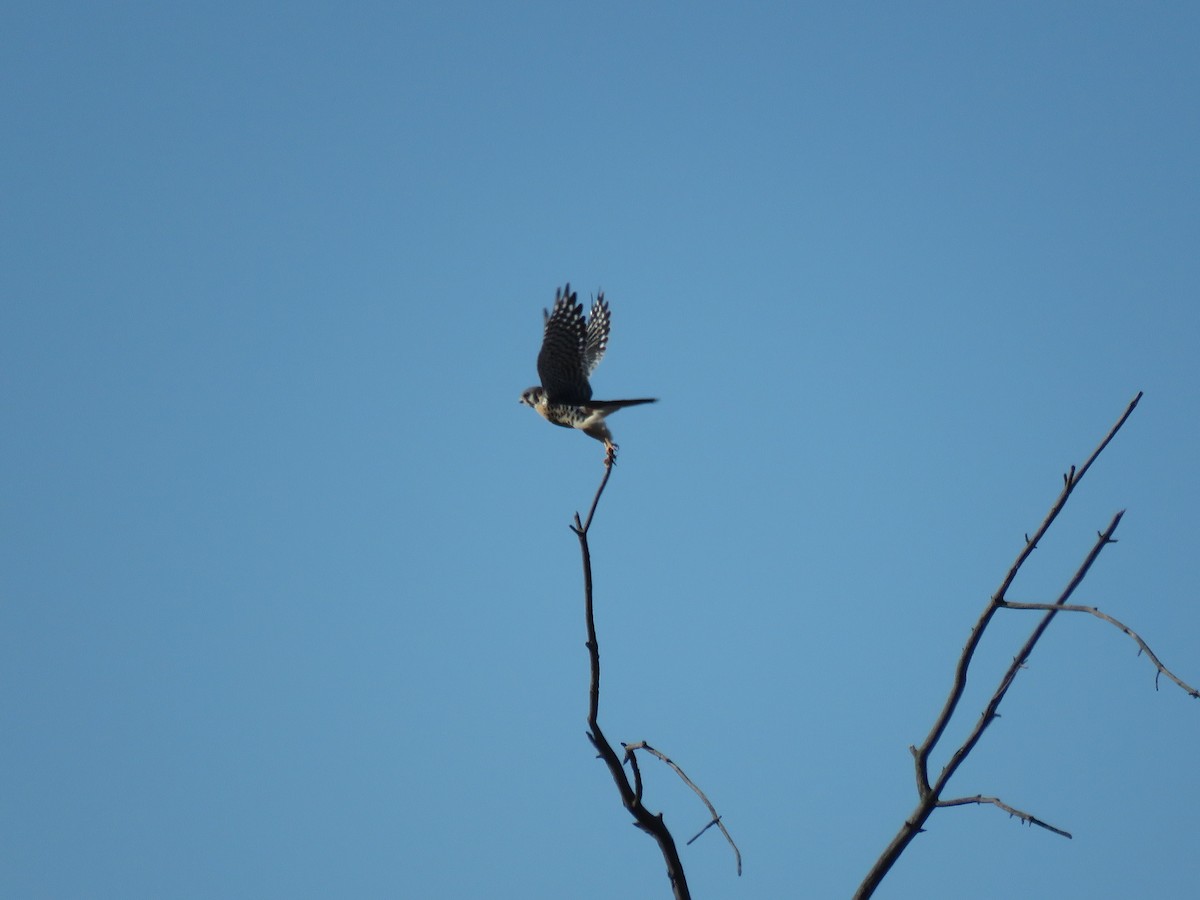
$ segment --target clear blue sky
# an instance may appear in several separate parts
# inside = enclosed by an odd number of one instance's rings
[[[721,809],[746,858],[742,879],[714,831],[683,852],[696,897],[847,897],[916,801],[908,746],[927,733],[970,625],[1060,488],[1139,389],[1147,396],[1012,591],[1013,599],[1051,600],[1115,510],[1129,514],[1078,597],[1130,622],[1184,678],[1200,682],[1200,476],[1200,7],[1186,3],[866,4],[8,4],[0,44],[0,270],[3,395],[0,605],[0,894],[9,897],[667,897],[657,849],[632,826],[584,736],[587,674],[578,550],[567,525],[602,475],[600,444],[540,420],[516,401],[534,380],[542,310],[563,280],[611,299],[613,342],[593,381],[598,397],[661,396],[612,420],[623,453],[592,534],[605,681],[601,720],[613,740],[647,740],[679,761]],[[1079,617],[1056,622],[952,792],[994,794],[1075,834],[1070,842],[979,807],[939,812],[884,885],[879,897],[1193,897],[1200,878],[1200,705],[1164,683],[1116,630]],[[1033,620],[1011,612],[996,622],[952,737],[961,737]],[[663,771],[647,765],[648,801],[684,839],[705,823],[704,810]]]

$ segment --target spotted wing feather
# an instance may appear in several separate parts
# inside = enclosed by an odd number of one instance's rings
[[[584,354],[584,371],[586,376],[590,376],[594,371],[603,357],[607,347],[611,322],[611,313],[602,291],[593,303],[587,326],[587,333]]]
[[[582,306],[577,302],[577,294],[571,292],[569,284],[557,292],[554,307],[546,316],[543,343],[537,359],[538,376],[549,401],[553,403],[582,403],[591,399],[591,390],[587,377],[590,371],[585,368],[585,357],[588,344],[588,328],[584,318]]]

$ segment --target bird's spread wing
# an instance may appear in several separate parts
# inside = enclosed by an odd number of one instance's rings
[[[603,357],[606,350],[610,330],[611,316],[609,308],[601,291],[593,304],[587,326],[586,343],[584,353],[584,375],[590,377]]]
[[[569,284],[556,293],[556,300],[553,308],[546,317],[543,343],[538,356],[537,367],[539,378],[549,400],[555,403],[581,403],[591,399],[591,389],[587,379],[590,369],[586,368],[587,350],[589,346],[590,329],[584,319],[582,306],[577,303],[577,294],[571,292]],[[606,311],[604,334],[607,338],[607,315]],[[604,341],[601,341],[599,353],[603,353]]]

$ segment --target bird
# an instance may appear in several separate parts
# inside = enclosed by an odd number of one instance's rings
[[[521,395],[520,402],[531,407],[549,422],[564,427],[575,428],[604,443],[606,464],[613,462],[618,448],[605,421],[606,417],[622,408],[657,402],[657,397],[620,400],[593,400],[589,378],[603,357],[608,345],[612,314],[602,292],[594,299],[589,317],[585,319],[582,306],[568,284],[556,290],[554,308],[544,312],[544,336],[536,365],[541,384],[528,388]]]

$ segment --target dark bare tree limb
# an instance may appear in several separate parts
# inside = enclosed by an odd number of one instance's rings
[[[605,736],[598,722],[600,679],[600,662],[594,615],[592,574],[588,535],[598,503],[611,475],[614,460],[611,452],[605,461],[605,473],[594,498],[586,520],[582,522],[577,512],[571,527],[579,540],[583,563],[587,641],[591,669],[587,736],[606,765],[621,797],[622,803],[634,818],[634,824],[654,838],[663,856],[675,900],[690,900],[690,892],[675,842],[661,815],[649,812],[642,803],[640,772],[635,767],[636,789],[626,776],[622,762]]]
[[[1023,547],[973,629],[959,661],[950,694],[925,741],[915,751],[916,774],[921,794],[930,791],[928,769],[929,756],[944,732],[965,690],[967,670],[983,633],[1020,569],[1062,511],[1074,490],[1100,454],[1109,444],[1135,409],[1143,394],[1139,392],[1101,442],[1078,471],[1073,465],[1064,476],[1064,487],[1041,525],[1031,538],[1027,537]]]
[[[1062,511],[1074,490],[1095,461],[1129,418],[1143,395],[1139,392],[1101,442],[1078,470],[1073,466],[1063,475],[1064,485],[1044,520],[1032,536],[1025,535],[1024,545],[972,629],[958,661],[950,693],[925,740],[918,746],[912,747],[918,796],[918,804],[905,820],[895,837],[870,869],[854,896],[858,900],[872,896],[879,884],[917,834],[921,833],[928,818],[941,802],[941,794],[948,782],[997,716],[997,708],[1050,622],[1066,603],[1104,547],[1113,541],[1112,536],[1124,512],[1117,513],[1056,601],[1030,635],[1001,680],[971,733],[932,782],[929,773],[929,758],[945,731],[965,691],[968,671],[984,632],[995,614],[1006,602],[1006,594],[1021,568]]]
[[[1020,671],[1025,665],[1034,648],[1057,613],[1081,582],[1104,547],[1113,542],[1111,538],[1123,515],[1120,511],[1115,515],[1107,529],[1098,538],[1096,543],[1057,600],[1035,628],[1009,666],[971,733],[955,752],[934,783],[930,791],[935,800],[939,797],[947,782],[979,741],[987,727],[997,718],[997,709]]]

